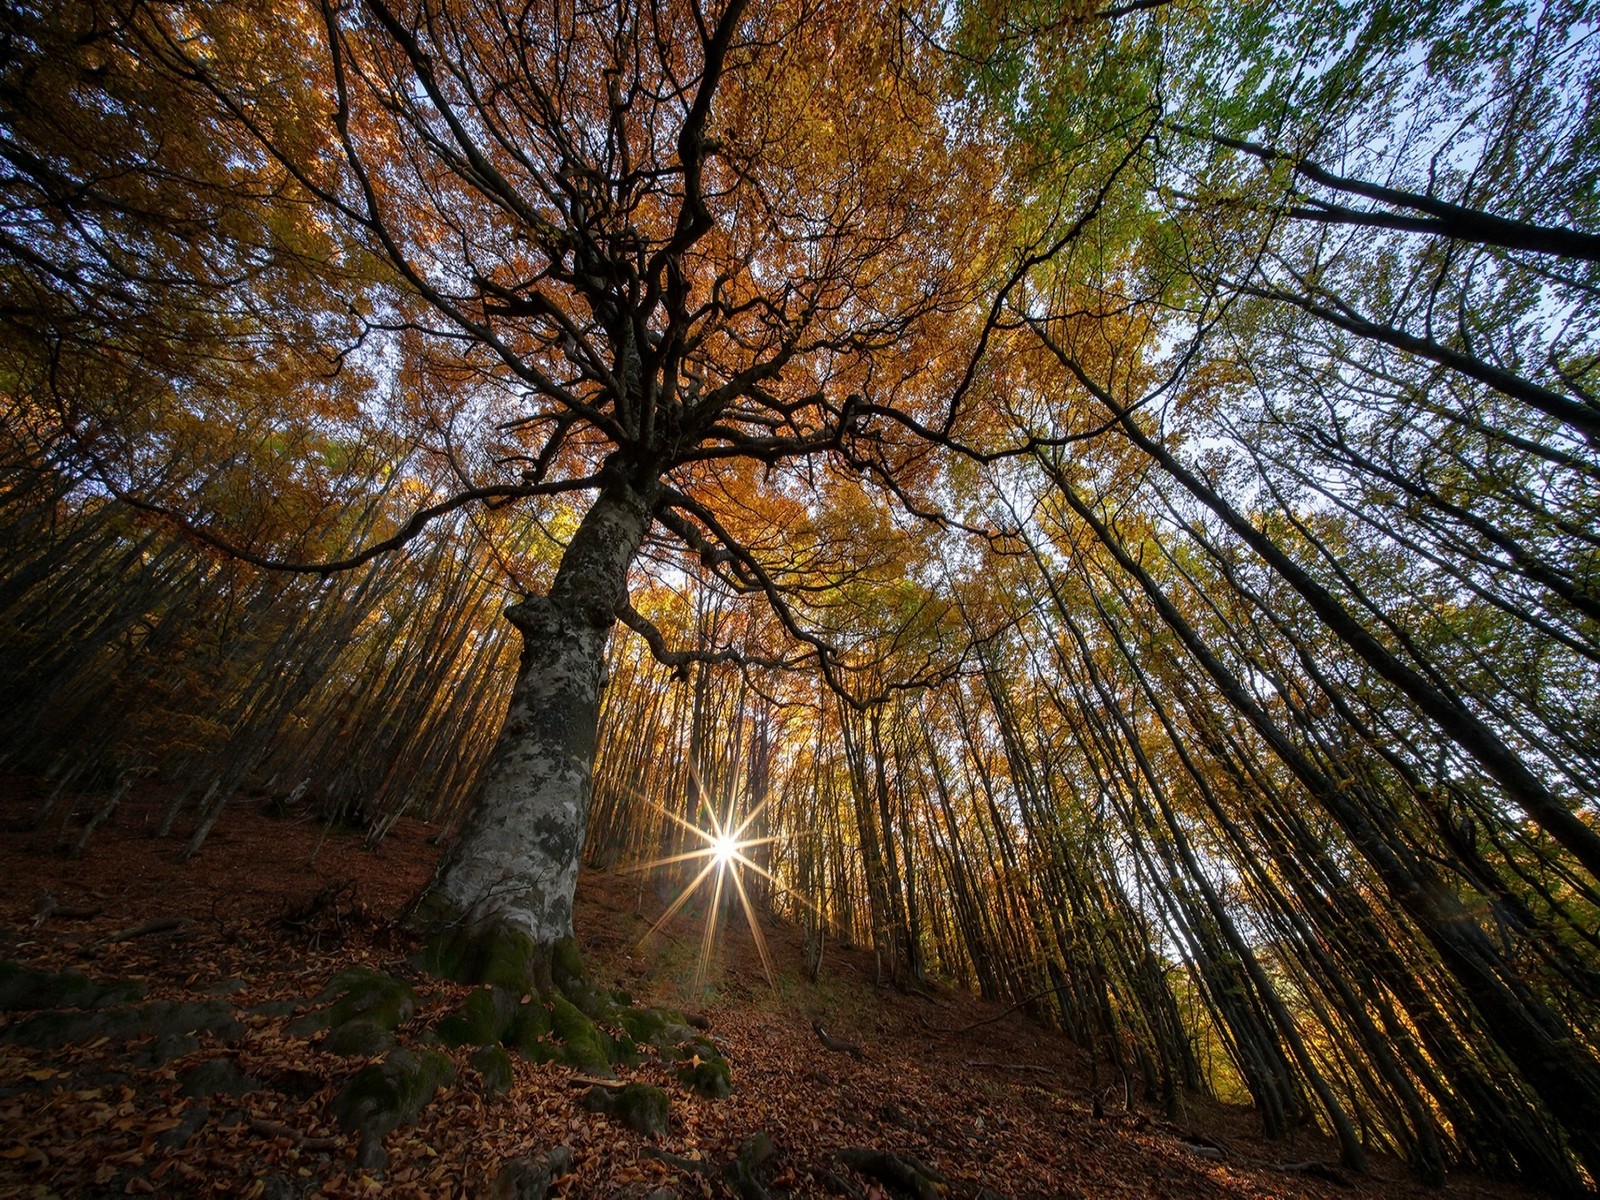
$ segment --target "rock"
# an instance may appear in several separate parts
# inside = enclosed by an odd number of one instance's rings
[[[563,1045],[562,1060],[575,1067],[609,1075],[610,1049],[609,1039],[593,1022],[565,997],[556,994],[551,1000],[553,1032]]]
[[[362,967],[353,967],[339,972],[324,990],[323,997],[331,1001],[327,1015],[329,1026],[336,1027],[357,1019],[364,1020],[377,1027],[393,1031],[415,1014],[416,996],[410,985],[385,974]]]
[[[81,1012],[59,1011],[37,1012],[0,1033],[0,1042],[47,1048],[90,1042],[103,1038],[124,1043],[146,1035],[211,1033],[228,1042],[242,1036],[244,1030],[225,1001],[204,1001],[157,1001],[146,1005],[99,1008]]]
[[[383,1143],[383,1136],[371,1130],[363,1130],[360,1134],[355,1159],[357,1167],[374,1174],[380,1173],[387,1167],[388,1153]]]
[[[730,1188],[744,1200],[767,1200],[768,1193],[759,1176],[760,1171],[777,1153],[777,1148],[770,1135],[763,1130],[742,1143],[733,1159],[723,1167],[723,1177]]]
[[[697,1036],[693,1041],[677,1048],[679,1054],[685,1056],[675,1069],[675,1075],[680,1083],[702,1096],[713,1099],[727,1098],[732,1092],[731,1066],[710,1041],[702,1036]]]
[[[479,1072],[485,1092],[498,1095],[509,1091],[513,1081],[513,1070],[509,1055],[501,1046],[480,1046],[473,1054],[470,1061],[473,1068]]]
[[[571,1150],[564,1146],[553,1150],[543,1157],[525,1156],[510,1160],[502,1165],[489,1190],[489,1200],[544,1200],[552,1183],[571,1171],[573,1158]]]
[[[0,962],[0,1012],[13,1012],[92,1008],[142,999],[146,990],[143,984],[133,981],[95,981],[75,971],[55,973],[40,972],[14,962]]]
[[[442,1019],[434,1028],[439,1038],[447,1046],[475,1045],[486,1046],[497,1045],[513,1036],[513,1027],[519,1016],[521,995],[503,987],[484,987],[470,994],[459,1009]]]
[[[300,1006],[299,1002],[287,999],[267,1001],[251,1006],[246,1010],[247,1014],[274,1018],[291,1016]]]
[[[356,1018],[332,1028],[322,1042],[320,1047],[330,1053],[346,1056],[373,1057],[394,1048],[396,1043],[394,1034],[366,1019]]]
[[[505,1044],[513,1048],[524,1057],[534,1061],[549,1061],[555,1050],[545,1038],[554,1030],[551,1009],[541,999],[533,998],[520,1003],[504,1040]]]
[[[429,1050],[417,1053],[402,1048],[390,1051],[381,1063],[368,1064],[349,1079],[331,1103],[333,1115],[344,1130],[379,1139],[400,1125],[411,1122],[433,1097],[439,1087],[453,1078],[454,1069],[449,1059],[437,1051]]]
[[[237,1096],[264,1089],[261,1081],[246,1073],[233,1060],[223,1057],[205,1060],[184,1072],[180,1086],[181,1093],[188,1096],[208,1096],[219,1094]]]
[[[173,1151],[181,1149],[188,1144],[210,1118],[211,1111],[209,1103],[201,1102],[189,1107],[175,1127],[166,1131],[159,1136],[156,1143],[162,1150]]]
[[[644,1135],[654,1137],[665,1133],[668,1125],[669,1101],[665,1092],[651,1084],[631,1083],[619,1088],[596,1086],[586,1093],[583,1102],[585,1108],[605,1115]]]
[[[134,1051],[133,1058],[137,1065],[153,1067],[162,1066],[174,1059],[199,1049],[199,1041],[195,1036],[186,1034],[162,1033],[154,1037]]]

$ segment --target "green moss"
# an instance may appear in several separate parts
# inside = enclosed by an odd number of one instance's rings
[[[134,981],[95,981],[73,970],[56,973],[39,972],[16,962],[0,962],[0,1012],[35,1011],[69,1008],[88,1008],[143,999],[145,986]]]
[[[488,984],[521,993],[548,983],[548,959],[525,931],[504,927],[473,929],[438,894],[429,894],[419,905],[411,921],[427,935],[420,966],[436,976],[467,984]]]
[[[441,1020],[434,1028],[441,1042],[453,1047],[468,1044],[481,1046],[498,1045],[508,1036],[517,1017],[520,996],[503,988],[487,987],[471,993],[459,1009]]]
[[[396,1046],[393,1032],[370,1021],[358,1018],[343,1023],[333,1028],[321,1045],[321,1049],[333,1054],[348,1056],[371,1057],[384,1052]]]
[[[641,1056],[638,1046],[633,1038],[625,1030],[610,1035],[612,1061],[616,1063],[634,1066],[640,1062]]]
[[[583,1103],[586,1108],[607,1115],[639,1133],[650,1137],[665,1133],[668,1125],[669,1103],[666,1093],[659,1088],[647,1084],[631,1083],[621,1088],[594,1087],[585,1095]]]
[[[551,1000],[553,1030],[556,1037],[563,1045],[562,1060],[576,1067],[597,1070],[609,1069],[610,1055],[609,1039],[588,1017],[563,996],[556,995]]]
[[[157,1001],[138,1006],[123,1006],[82,1011],[40,1011],[18,1021],[0,1034],[0,1042],[16,1043],[41,1048],[86,1043],[102,1038],[122,1042],[166,1034],[211,1033],[226,1041],[242,1036],[243,1030],[226,1001],[205,1001]]]
[[[680,1053],[687,1055],[674,1071],[678,1081],[701,1096],[714,1099],[724,1098],[732,1093],[731,1066],[710,1043],[703,1039],[680,1046]]]
[[[521,1003],[514,1014],[510,1027],[503,1040],[505,1044],[515,1049],[526,1058],[536,1061],[548,1061],[551,1053],[549,1043],[545,1040],[553,1028],[551,1011],[542,1000],[534,998]]]
[[[368,1064],[350,1078],[334,1099],[332,1109],[336,1119],[346,1132],[360,1132],[364,1137],[379,1138],[400,1125],[412,1121],[433,1097],[439,1087],[453,1078],[454,1069],[449,1059],[437,1050],[426,1050],[419,1054],[405,1049],[397,1049],[390,1052],[381,1063]]]
[[[510,1057],[503,1048],[497,1045],[478,1047],[471,1057],[471,1065],[482,1077],[484,1090],[492,1094],[502,1094],[510,1090],[513,1080],[513,1071]]]
[[[586,977],[578,944],[575,938],[569,937],[558,940],[551,947],[550,971],[552,983],[565,993],[571,984],[584,982]]]
[[[353,967],[339,972],[324,990],[323,997],[332,1000],[327,1016],[329,1026],[337,1027],[358,1019],[382,1029],[393,1030],[410,1019],[415,1014],[416,998],[414,990],[406,983],[391,976],[362,967]]]

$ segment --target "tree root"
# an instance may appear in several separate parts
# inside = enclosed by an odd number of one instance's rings
[[[828,1034],[819,1020],[812,1020],[813,1029],[821,1043],[829,1050],[847,1054],[859,1061],[864,1061],[866,1057],[861,1047],[854,1043],[841,1039],[836,1038]]]
[[[938,1172],[911,1155],[898,1155],[890,1152],[850,1146],[838,1151],[836,1157],[843,1164],[861,1173],[872,1177],[920,1200],[941,1200],[941,1186],[949,1181]]]

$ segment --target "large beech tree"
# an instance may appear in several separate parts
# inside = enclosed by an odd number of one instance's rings
[[[913,504],[920,467],[882,428],[885,415],[949,431],[956,418],[936,405],[961,367],[975,289],[1001,232],[1002,181],[986,146],[939,102],[941,60],[906,38],[900,22],[871,5],[672,1],[643,5],[364,2],[276,9],[270,21],[246,3],[134,10],[127,17],[152,60],[208,98],[223,122],[327,220],[388,265],[405,291],[373,324],[403,330],[398,376],[420,418],[447,447],[471,438],[473,454],[451,452],[463,487],[423,516],[469,501],[579,496],[555,573],[508,610],[523,647],[510,709],[467,821],[444,859],[420,911],[435,929],[535,948],[528,969],[542,975],[551,946],[572,934],[572,899],[586,827],[607,639],[620,614],[670,659],[700,652],[670,649],[628,604],[629,571],[644,548],[704,565],[773,603],[787,632],[839,684],[849,665],[792,595],[802,540],[757,505],[836,467],[888,481]],[[283,99],[270,75],[288,67],[265,31],[279,31],[312,80]]]

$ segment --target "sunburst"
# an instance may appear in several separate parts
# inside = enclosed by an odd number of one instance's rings
[[[764,799],[735,826],[732,798],[725,813],[719,815],[712,804],[704,809],[711,828],[703,828],[656,804],[666,817],[705,843],[697,848],[639,864],[632,869],[641,872],[685,862],[699,861],[704,865],[638,941],[641,946],[682,908],[703,885],[710,884],[711,893],[696,974],[696,983],[703,983],[715,950],[726,889],[732,885],[754,939],[769,986],[776,986],[769,950],[744,883],[744,871],[752,872],[777,887],[777,882],[767,870],[749,857],[748,852],[775,840],[774,836],[747,836],[768,802]]]

